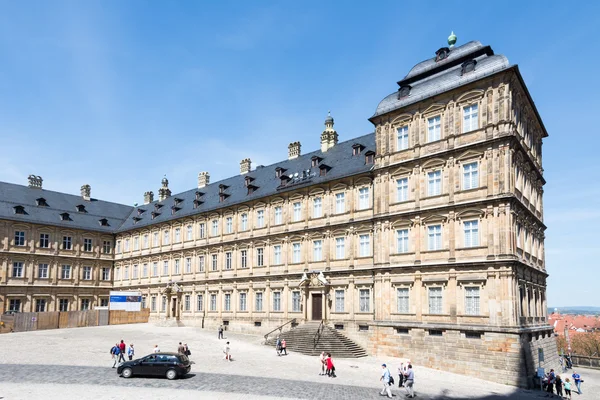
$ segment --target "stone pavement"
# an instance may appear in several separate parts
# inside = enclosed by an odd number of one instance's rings
[[[222,348],[227,340],[218,340],[216,332],[189,327],[157,327],[150,324],[127,325],[40,331],[0,335],[0,397],[7,399],[59,399],[81,398],[108,399],[143,398],[156,397],[183,400],[194,397],[229,400],[243,395],[245,399],[297,398],[302,399],[379,399],[381,363],[386,362],[394,375],[401,360],[392,358],[336,359],[333,353],[338,379],[319,376],[319,362],[317,358],[298,354],[278,357],[274,349],[261,345],[262,337],[225,333],[231,345],[234,362],[223,361]],[[191,358],[194,362],[190,376],[185,379],[173,381],[153,378],[119,378],[113,368],[109,351],[112,345],[122,339],[135,345],[137,358],[150,353],[155,343],[164,351],[176,351],[178,342],[187,342],[192,352]],[[539,398],[541,394],[450,373],[423,368],[416,365],[415,370],[415,387],[419,399],[518,399]],[[404,398],[404,391],[394,387],[395,399]],[[590,375],[583,386],[593,388],[591,381],[600,381]],[[591,390],[578,398],[597,398]]]

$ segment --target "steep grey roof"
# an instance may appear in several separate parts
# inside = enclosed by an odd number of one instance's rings
[[[435,58],[418,63],[400,83],[407,82],[411,86],[410,95],[398,99],[398,92],[391,93],[380,102],[372,118],[406,106],[443,92],[459,87],[506,69],[510,67],[508,60],[504,55],[494,55],[489,47],[484,47],[478,42],[471,42],[451,50],[449,56],[444,60],[436,63]],[[475,70],[464,75],[461,72],[461,62],[473,58],[477,61]]]
[[[182,193],[176,194],[164,200],[141,205],[134,209],[122,225],[117,230],[118,232],[145,227],[183,217],[210,211],[296,189],[301,187],[314,185],[369,171],[373,166],[365,163],[365,154],[370,151],[375,152],[375,134],[371,133],[345,142],[338,143],[326,152],[314,151],[291,160],[286,160],[269,166],[259,167],[247,174],[239,175],[216,182],[199,189],[195,188]],[[298,179],[280,188],[281,180],[276,175],[276,168],[285,168],[284,176],[298,173]],[[325,176],[320,176],[318,167],[311,167],[311,159],[315,156],[322,158],[319,165],[325,165],[331,168]],[[250,195],[244,182],[247,176],[253,178],[251,184],[258,188]],[[227,185],[224,193],[229,195],[224,201],[220,203],[219,192],[220,185]],[[365,147],[358,156],[353,156],[353,144],[359,144]],[[194,209],[194,202],[197,191],[203,193],[200,199],[203,203]],[[152,219],[151,214],[155,209],[156,203],[163,206],[157,211],[161,214]],[[310,171],[310,177],[302,180],[303,172]],[[182,208],[172,215],[172,206]],[[175,199],[182,200],[177,205]],[[138,210],[144,210],[140,215]],[[133,218],[140,218],[137,222]]]
[[[76,229],[81,229],[111,233],[122,224],[126,217],[130,214],[133,207],[110,202],[93,199],[85,201],[82,197],[43,189],[38,189],[4,182],[0,182],[0,219],[5,219],[30,223],[44,224]],[[35,199],[44,198],[48,206],[38,206]],[[14,206],[23,206],[25,214],[16,214]],[[61,213],[68,213],[70,220],[61,220]],[[82,204],[85,208],[85,212],[78,212],[76,207]],[[108,226],[102,226],[100,222],[103,217],[107,219]]]

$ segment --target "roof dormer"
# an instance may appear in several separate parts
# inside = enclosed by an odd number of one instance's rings
[[[283,173],[287,171],[287,169],[281,167],[277,167],[275,170],[277,179],[278,178],[281,178],[283,174]]]
[[[48,204],[45,198],[39,197],[41,198],[36,199],[36,202],[37,206],[48,207]]]
[[[108,219],[104,218],[103,218],[99,220],[99,224],[102,226],[109,226]]]
[[[365,148],[365,146],[359,143],[356,143],[352,145],[353,152],[353,156],[360,155],[361,153]]]
[[[70,214],[65,212],[66,213],[61,213],[60,216],[61,220],[64,221],[72,221],[71,217],[70,219]]]
[[[14,206],[13,209],[15,214],[27,215],[27,211],[26,213],[24,206],[20,205],[16,205],[18,206]]]
[[[81,205],[77,205],[76,208],[77,212],[84,213],[86,213],[87,212],[85,206],[80,204]]]
[[[311,159],[311,166],[313,167],[317,167],[319,164],[323,159],[323,158],[317,156],[313,156]]]

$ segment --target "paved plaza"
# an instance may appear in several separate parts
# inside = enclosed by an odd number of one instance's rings
[[[231,343],[234,362],[223,361],[222,350],[226,340],[218,340],[216,332],[189,327],[177,328],[157,327],[151,324],[127,325],[54,330],[6,334],[0,337],[0,399],[110,399],[155,398],[184,400],[189,398],[232,399],[242,396],[246,399],[379,399],[381,364],[386,362],[394,376],[401,359],[390,358],[334,359],[338,378],[319,376],[319,362],[317,358],[293,353],[278,358],[274,349],[261,345],[262,338],[257,336],[226,333],[226,337]],[[134,343],[137,358],[149,354],[156,343],[162,351],[176,351],[179,340],[187,344],[192,352],[191,360],[195,362],[190,375],[184,379],[173,381],[154,378],[120,378],[112,367],[112,361],[109,352],[111,346],[122,339],[127,343]],[[528,391],[450,373],[432,370],[415,365],[415,387],[419,399],[518,399],[541,398],[540,392]],[[580,370],[585,380],[584,394],[572,398],[585,399],[598,399],[600,371]],[[396,387],[392,390],[395,398],[405,398],[405,391]]]

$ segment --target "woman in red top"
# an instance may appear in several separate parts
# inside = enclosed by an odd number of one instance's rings
[[[327,355],[327,375],[334,378],[336,377],[335,372],[335,367],[332,360],[331,355],[329,352]]]

